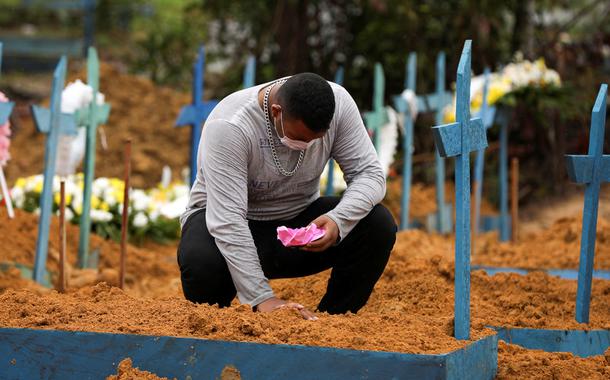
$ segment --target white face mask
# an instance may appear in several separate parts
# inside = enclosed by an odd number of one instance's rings
[[[307,149],[312,146],[314,140],[307,142],[299,140],[290,139],[289,137],[286,137],[283,126],[283,112],[280,116],[280,123],[282,131],[283,137],[280,138],[281,143],[287,147],[293,150],[297,150],[302,151]],[[276,132],[277,134],[277,129]]]

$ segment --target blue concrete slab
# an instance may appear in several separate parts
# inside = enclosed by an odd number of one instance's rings
[[[5,328],[0,330],[0,379],[98,379],[114,373],[119,362],[128,356],[132,359],[133,365],[161,376],[183,379],[202,379],[219,378],[224,367],[231,366],[237,369],[243,379],[480,379],[493,379],[497,370],[497,336],[492,335],[472,343],[462,349],[444,354],[433,355],[408,354],[389,352],[365,351],[294,345],[265,344],[157,336]]]
[[[530,349],[538,349],[550,352],[569,352],[582,357],[587,357],[597,355],[603,355],[605,351],[610,345],[610,331],[606,330],[555,330],[539,329],[519,328],[491,327],[498,332],[498,338],[512,344],[515,344]]]
[[[484,266],[478,265],[473,265],[471,270],[485,270],[487,274],[492,276],[499,273],[516,273],[522,275],[526,275],[530,272],[537,271],[542,271],[547,273],[550,275],[559,277],[563,279],[574,280],[578,280],[578,270],[572,269],[525,269],[521,268],[499,267]],[[610,280],[610,271],[604,270],[593,270],[593,278],[606,280]]]

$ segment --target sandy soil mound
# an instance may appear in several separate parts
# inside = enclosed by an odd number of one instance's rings
[[[578,269],[580,252],[582,221],[582,217],[570,217],[557,220],[549,228],[522,236],[517,244],[498,242],[496,234],[485,234],[478,238],[476,253],[473,257],[473,263],[484,265],[537,269],[541,268],[554,269]],[[596,242],[594,268],[602,270],[610,270],[610,221],[599,217],[597,225],[597,238]]]

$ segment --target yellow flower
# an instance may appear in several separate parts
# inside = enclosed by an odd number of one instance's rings
[[[124,183],[122,180],[115,178],[110,178],[109,181],[110,181],[110,185],[113,189],[118,190],[121,192],[124,190]]]
[[[109,211],[109,205],[107,203],[103,202],[101,202],[99,206],[99,209],[103,211]]]
[[[477,92],[473,98],[471,102],[471,107],[477,110],[481,108],[483,100],[483,93],[481,92]]]
[[[449,107],[450,108],[446,108],[443,115],[443,121],[446,123],[450,123],[455,122],[455,111],[453,108]]]
[[[34,192],[39,193],[41,193],[43,188],[43,181],[37,181],[34,186]]]
[[[498,84],[494,83],[490,86],[488,97],[488,102],[491,106],[491,104],[495,104],[498,100],[499,99],[506,94],[505,88],[499,83]]]
[[[19,178],[18,178],[15,184],[15,187],[18,187],[22,189],[24,188],[26,183],[26,179],[21,177]]]
[[[92,196],[91,199],[91,208],[94,209],[98,209],[101,203],[100,199],[98,197],[94,196]]]
[[[112,192],[112,196],[116,199],[117,203],[118,203],[122,204],[124,201],[124,190],[122,189],[118,190],[120,189],[113,188]]]

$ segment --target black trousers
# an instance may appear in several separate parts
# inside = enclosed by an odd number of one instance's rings
[[[334,208],[339,201],[339,197],[321,197],[296,217],[290,220],[278,221],[249,221],[249,227],[253,237],[264,274],[268,279],[291,278],[311,275],[332,268],[326,292],[318,306],[318,310],[335,314],[349,312],[356,312],[365,305],[375,285],[385,268],[395,241],[397,228],[391,213],[382,205],[375,206],[340,243],[322,252],[309,252],[294,248],[285,248],[277,238],[276,227],[283,225],[293,228],[306,226],[316,218]],[[178,249],[178,263],[180,268],[183,291],[186,299],[198,303],[218,304],[220,306],[229,306],[236,293],[226,262],[206,226],[204,209],[190,216],[183,228],[181,240]]]

